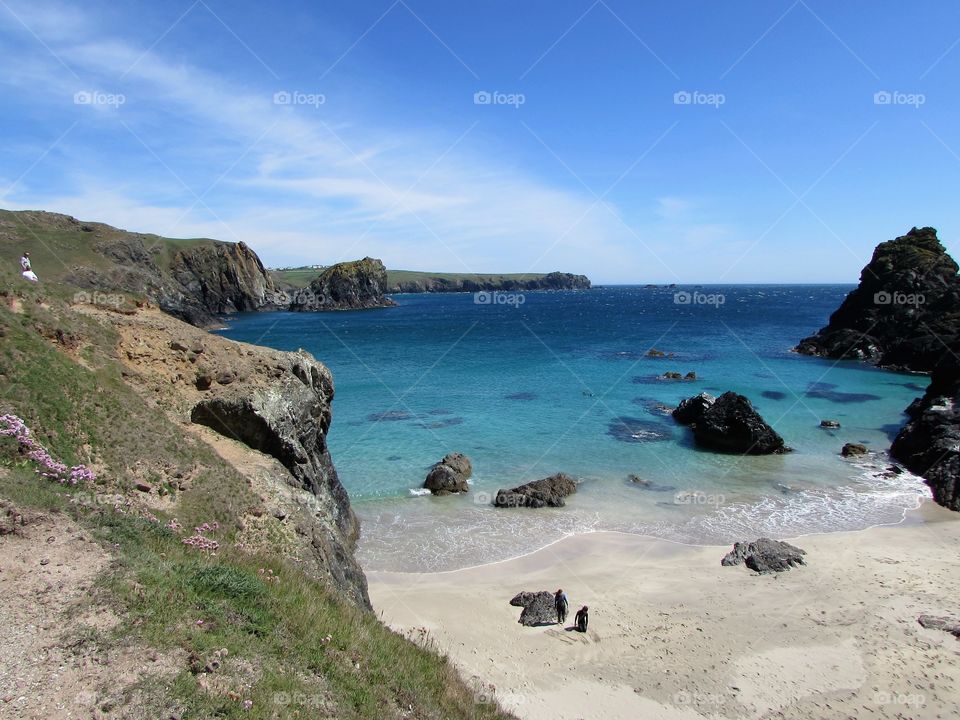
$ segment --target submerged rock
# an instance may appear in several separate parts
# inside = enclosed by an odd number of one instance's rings
[[[841,426],[840,422],[835,420],[823,420],[819,423],[821,428],[840,428]]]
[[[539,591],[533,592],[525,591],[517,594],[510,602],[511,606],[524,607],[518,622],[525,626],[554,625],[557,621],[557,616],[553,593],[546,591]]]
[[[714,401],[705,393],[683,401],[674,413],[674,417],[685,424],[692,424],[696,444],[716,451],[755,455],[781,453],[788,451],[781,436],[772,429],[755,410],[747,397],[731,392],[726,392]]]
[[[509,490],[499,489],[493,503],[497,507],[526,507],[531,508],[554,507],[562,507],[566,504],[564,498],[576,492],[576,483],[574,479],[563,473],[558,473],[552,476],[522,485]]]
[[[787,543],[766,538],[761,538],[753,542],[738,542],[734,544],[733,550],[724,557],[720,563],[724,566],[732,566],[744,564],[750,569],[760,573],[781,572],[796,566],[805,564],[803,557],[805,551]]]
[[[469,489],[467,480],[472,474],[472,465],[468,457],[460,453],[450,453],[432,466],[427,476],[423,487],[431,491],[432,495],[445,495],[453,493],[466,493]]]

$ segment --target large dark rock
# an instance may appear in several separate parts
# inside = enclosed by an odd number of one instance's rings
[[[529,277],[505,276],[487,276],[447,277],[441,276],[419,277],[415,279],[406,279],[401,275],[401,279],[391,282],[388,289],[390,293],[459,292],[499,291],[508,292],[550,290],[590,289],[591,283],[587,276],[556,272],[552,272],[545,275],[534,275]]]
[[[726,392],[710,404],[709,396],[699,395],[684,401],[674,414],[675,419],[679,415],[683,421],[693,417],[691,421],[696,444],[709,449],[724,452],[755,455],[779,453],[788,451],[781,436],[772,429],[755,410],[747,397],[731,392]]]
[[[914,228],[905,235],[878,245],[869,264],[862,270],[859,286],[848,295],[841,305],[830,317],[829,324],[814,335],[800,341],[797,352],[833,358],[860,359],[885,367],[929,372],[945,361],[945,345],[953,346],[960,335],[960,280],[957,275],[958,267],[939,241],[935,228],[925,227],[920,229]]]
[[[468,457],[460,453],[450,453],[441,460],[433,465],[428,473],[423,487],[430,490],[433,495],[445,495],[453,493],[466,493],[469,489],[467,481],[472,474],[472,465]]]
[[[305,288],[292,292],[290,309],[296,311],[339,310],[354,309],[368,309],[395,306],[395,302],[385,296],[387,289],[387,275],[385,267],[380,260],[367,257],[361,260],[336,264],[327,268]]]
[[[913,229],[906,235],[879,245],[861,274],[860,284],[831,316],[828,326],[799,343],[798,352],[829,357],[860,359],[888,368],[932,373],[931,383],[924,396],[914,401],[907,410],[910,419],[891,445],[891,454],[916,474],[922,475],[931,487],[935,501],[951,509],[960,511],[960,415],[956,409],[960,393],[960,286],[957,264],[946,252],[933,228]]]
[[[672,415],[675,420],[681,424],[686,425],[690,425],[699,421],[707,410],[715,404],[716,398],[706,393],[700,393],[700,394],[684,400],[673,410]]]
[[[499,489],[493,504],[497,507],[525,507],[532,508],[555,507],[562,507],[566,504],[564,498],[576,492],[576,482],[569,476],[563,473],[559,473],[549,477],[528,483],[509,490]]]
[[[525,591],[517,594],[510,602],[511,606],[524,607],[518,622],[526,626],[556,625],[557,617],[553,593],[546,591],[529,592]]]
[[[960,511],[960,369],[954,355],[952,365],[944,365],[934,370],[930,385],[923,397],[911,404],[907,411],[910,418],[891,445],[891,455],[913,472],[924,477],[931,489],[935,501],[951,510]],[[956,352],[960,352],[960,347],[954,346]]]
[[[753,542],[738,542],[734,544],[733,550],[724,557],[720,563],[724,566],[732,566],[744,564],[750,569],[760,573],[781,572],[796,566],[805,564],[803,557],[805,551],[787,543],[766,538],[761,538]]]
[[[331,421],[331,404],[334,393],[332,377],[328,369],[307,353],[301,352],[278,354],[286,360],[267,386],[234,384],[214,396],[202,400],[191,410],[192,421],[209,427],[224,436],[236,440],[279,461],[290,472],[289,483],[311,494],[312,546],[318,560],[318,567],[324,568],[334,586],[360,605],[370,608],[365,575],[353,555],[359,533],[359,522],[350,505],[348,496],[339,479],[328,449],[327,436]]]

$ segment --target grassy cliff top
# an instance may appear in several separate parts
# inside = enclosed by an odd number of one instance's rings
[[[203,245],[213,245],[222,242],[205,238],[175,239],[152,234],[131,232],[98,222],[81,221],[66,215],[41,211],[18,211],[0,210],[0,256],[4,267],[16,270],[19,266],[19,259],[24,251],[30,251],[34,270],[42,280],[63,280],[76,265],[105,270],[112,263],[93,248],[100,243],[129,239],[140,239],[146,248],[156,250],[155,261],[165,267],[176,251]]]

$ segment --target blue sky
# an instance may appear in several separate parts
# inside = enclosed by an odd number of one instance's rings
[[[542,0],[465,3],[435,0],[97,2],[0,1],[0,46],[4,55],[0,207],[45,209],[173,237],[205,236],[250,243],[268,265],[328,263],[371,254],[394,268],[480,272],[561,270],[586,273],[596,282],[854,282],[876,243],[919,225],[933,225],[956,255],[960,213],[956,198],[960,173],[960,4],[946,1],[824,0],[702,1]]]

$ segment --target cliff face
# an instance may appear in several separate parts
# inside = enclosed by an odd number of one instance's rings
[[[378,308],[394,306],[395,302],[386,297],[387,281],[386,269],[380,260],[367,257],[361,260],[336,264],[326,269],[305,288],[294,292],[290,304],[290,309],[296,311],[310,311],[364,309]]]
[[[935,501],[955,511],[960,511],[960,368],[955,360],[951,365],[941,365],[933,373],[931,383],[923,397],[915,401],[907,410],[910,420],[900,432],[891,447],[891,454],[913,472],[924,477],[932,489]],[[955,347],[953,351],[960,351],[960,347]]]
[[[178,249],[172,242],[159,243],[149,237],[133,234],[124,234],[91,243],[90,249],[97,257],[95,261],[74,267],[65,279],[70,284],[101,292],[117,291],[148,296],[165,311],[194,325],[207,326],[214,324],[219,315],[275,307],[276,287],[257,255],[244,243],[233,244],[210,241]]]
[[[590,289],[592,283],[586,276],[557,272],[552,272],[546,275],[522,279],[506,277],[502,278],[496,277],[487,279],[482,276],[470,277],[449,277],[439,276],[397,281],[390,283],[388,291],[392,293],[457,292],[502,291],[508,292],[546,290],[571,290]]]
[[[199,330],[153,309],[122,316],[91,309],[117,328],[120,338],[119,356],[130,368],[130,382],[148,392],[150,397],[177,419],[208,427],[224,439],[217,451],[247,478],[266,506],[241,520],[251,528],[265,524],[262,535],[287,538],[281,544],[308,572],[329,582],[339,593],[361,607],[370,608],[365,576],[353,555],[360,527],[331,459],[326,439],[332,419],[333,381],[329,370],[305,351],[285,352],[234,342]],[[250,450],[242,452],[232,440]],[[274,542],[267,550],[277,551]]]
[[[830,319],[828,326],[800,342],[797,352],[834,358],[860,359],[888,368],[932,373],[931,383],[923,397],[916,399],[906,411],[910,418],[891,446],[891,455],[928,482],[938,503],[954,510],[960,510],[960,367],[960,282],[957,265],[937,239],[936,229],[915,227],[906,235],[879,245],[862,273],[859,286],[851,292]]]
[[[827,357],[864,360],[883,367],[928,372],[938,366],[946,355],[945,346],[954,344],[960,335],[960,280],[957,275],[958,267],[939,241],[935,229],[927,227],[920,229],[914,228],[904,236],[878,245],[869,264],[862,271],[859,285],[833,314],[827,326],[799,343],[797,352]]]
[[[194,306],[199,313],[205,311],[214,315],[245,311],[253,311],[274,305],[277,292],[272,280],[259,258],[244,242],[235,244],[219,243],[203,245],[177,252],[170,262],[170,273],[176,288],[183,288],[183,306]],[[171,310],[176,315],[177,304],[170,304]]]

